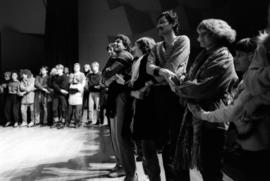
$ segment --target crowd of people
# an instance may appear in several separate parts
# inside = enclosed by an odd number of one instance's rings
[[[1,104],[4,109],[1,110],[1,125],[5,127],[13,126],[14,127],[24,127],[47,126],[59,128],[62,128],[66,126],[75,128],[80,126],[83,124],[86,126],[95,125],[103,125],[104,121],[104,108],[101,114],[101,99],[107,95],[102,94],[102,89],[107,89],[101,85],[101,73],[99,70],[99,62],[94,62],[90,65],[88,64],[84,65],[84,72],[81,72],[81,67],[79,63],[75,63],[71,74],[68,68],[60,64],[57,65],[49,71],[47,66],[41,66],[39,75],[34,76],[29,69],[21,69],[19,72],[15,71],[8,71],[4,73],[4,79],[0,85],[1,99]],[[87,120],[83,123],[82,122],[83,111],[85,107],[87,110]]]
[[[190,168],[197,168],[200,172],[204,181],[222,181],[224,171],[235,180],[247,181],[264,180],[269,177],[267,166],[270,160],[270,111],[269,89],[270,77],[269,65],[270,51],[270,34],[266,31],[255,37],[245,38],[236,42],[236,31],[225,21],[218,19],[206,19],[201,21],[197,27],[198,41],[202,50],[194,59],[190,59],[190,38],[185,35],[178,35],[178,18],[176,13],[172,11],[165,11],[157,19],[157,31],[163,41],[157,42],[151,37],[141,37],[132,44],[130,40],[126,35],[120,34],[116,35],[113,41],[107,46],[108,60],[103,70],[99,71],[99,64],[95,62],[91,64],[92,72],[89,65],[85,65],[84,73],[80,72],[80,67],[78,63],[74,64],[74,74],[65,75],[63,65],[57,65],[48,76],[47,67],[42,67],[39,75],[35,79],[29,70],[21,70],[19,82],[17,72],[5,73],[5,81],[1,84],[2,102],[5,106],[3,126],[18,126],[19,120],[19,109],[21,108],[22,121],[21,126],[32,126],[46,123],[52,117],[52,125],[61,128],[66,125],[75,127],[80,124],[84,102],[89,101],[89,123],[102,124],[105,114],[108,119],[114,153],[116,160],[116,165],[111,171],[108,177],[116,177],[125,176],[125,181],[137,181],[135,150],[141,150],[144,171],[150,181],[160,181],[160,165],[158,157],[159,152],[162,156],[165,175],[167,181],[190,180]],[[27,125],[27,111],[30,107],[30,117]],[[50,117],[48,104],[52,112]]]

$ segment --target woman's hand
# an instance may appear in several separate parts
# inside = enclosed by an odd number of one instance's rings
[[[187,106],[189,110],[193,115],[195,117],[199,119],[202,119],[203,115],[203,114],[207,113],[197,105],[191,104],[187,104]]]
[[[162,68],[159,70],[159,75],[165,78],[167,81],[172,77],[176,76],[177,75],[168,69]]]
[[[169,70],[164,68],[161,68],[159,71],[159,75],[163,77],[168,83],[172,91],[175,92],[175,88],[176,86],[172,79],[173,77],[177,77],[176,74]]]
[[[63,89],[60,89],[60,92],[65,95],[69,94],[67,93],[69,92]]]

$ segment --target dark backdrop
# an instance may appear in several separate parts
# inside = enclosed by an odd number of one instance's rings
[[[225,20],[237,30],[237,39],[256,35],[260,29],[265,28],[267,23],[267,12],[269,0],[253,0],[249,1],[243,0],[19,0],[0,0],[0,26],[1,42],[0,49],[1,71],[23,67],[27,67],[36,72],[42,64],[51,66],[60,63],[71,67],[74,62],[89,63],[93,61],[99,61],[103,67],[107,59],[106,46],[115,34],[122,33],[127,34],[133,41],[142,36],[150,36],[159,41],[155,28],[156,18],[163,10],[173,9],[178,13],[180,20],[180,32],[189,36],[191,40],[192,58],[200,50],[197,41],[196,25],[203,19],[208,18],[220,18]]]
[[[206,18],[219,18],[227,21],[233,28],[237,30],[237,38],[238,40],[244,37],[257,35],[258,31],[266,27],[267,19],[268,0],[181,0],[79,0],[79,58],[81,63],[88,63],[94,61],[100,61],[103,66],[107,59],[106,51],[106,46],[115,34],[120,33],[128,34],[133,41],[142,36],[150,36],[159,41],[155,28],[156,18],[163,10],[173,9],[178,13],[180,21],[180,33],[188,35],[191,40],[191,59],[195,56],[200,49],[196,39],[197,37],[196,27],[200,21]]]
[[[45,41],[45,45],[46,59],[50,67],[51,66],[60,63],[66,66],[70,67],[74,62],[78,62],[78,11],[77,0],[47,0],[47,5],[46,18]]]

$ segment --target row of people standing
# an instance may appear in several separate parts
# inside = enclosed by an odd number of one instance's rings
[[[160,35],[169,42],[163,43],[157,43],[152,39],[147,37],[139,39],[135,42],[134,47],[130,48],[131,44],[128,37],[121,34],[116,36],[110,48],[113,52],[103,72],[103,77],[109,85],[108,96],[108,112],[110,112],[111,130],[112,141],[117,163],[110,176],[112,177],[125,175],[125,180],[139,180],[136,171],[136,164],[134,156],[134,142],[136,139],[141,146],[143,154],[144,169],[150,180],[160,180],[160,170],[157,155],[158,150],[162,152],[164,166],[167,179],[174,177],[178,179],[180,178],[174,175],[171,167],[172,161],[172,153],[174,149],[177,136],[177,128],[180,128],[180,121],[184,108],[180,103],[176,94],[172,92],[166,80],[165,74],[169,72],[163,68],[164,77],[156,74],[156,70],[153,70],[154,62],[161,66],[172,69],[180,74],[184,73],[190,51],[189,40],[187,36],[176,36],[172,24],[177,24],[167,11],[158,18],[158,27]],[[135,58],[130,54],[131,49]]]
[[[60,64],[51,69],[50,75],[48,72],[48,67],[44,66],[40,68],[40,74],[34,77],[30,70],[26,69],[20,70],[20,78],[16,71],[10,72],[6,72],[4,75],[4,80],[1,84],[1,105],[3,105],[1,124],[4,126],[28,126],[30,127],[39,125],[55,127],[61,128],[65,125],[72,127],[75,127],[81,124],[81,119],[83,112],[83,104],[84,102],[83,95],[91,101],[85,102],[87,105],[87,113],[91,115],[91,120],[95,123],[100,123],[98,112],[94,117],[94,113],[98,111],[100,107],[99,103],[101,88],[101,76],[99,70],[99,62],[93,62],[92,65],[93,72],[82,73],[80,70],[80,64],[75,62],[73,69],[74,69],[73,73],[64,72],[64,66]],[[89,66],[87,63],[85,70]],[[94,98],[93,94],[97,95]]]
[[[194,60],[189,60],[190,48],[190,42],[188,37],[184,35],[177,36],[178,20],[176,13],[169,11],[163,13],[158,17],[157,30],[163,41],[156,44],[153,39],[145,37],[137,40],[132,49],[133,57],[130,53],[130,39],[124,35],[116,36],[111,47],[111,56],[102,75],[109,85],[109,98],[108,102],[111,119],[111,135],[117,163],[110,176],[125,175],[125,181],[138,180],[134,155],[134,141],[138,139],[142,146],[144,171],[151,181],[160,181],[160,168],[157,153],[161,151],[166,180],[190,180],[189,169],[196,167],[201,173],[203,180],[208,181],[215,181],[222,180],[222,161],[229,120],[224,117],[222,121],[208,121],[199,114],[203,110],[209,112],[217,110],[232,103],[235,88],[238,83],[239,78],[235,70],[234,59],[229,49],[236,39],[236,31],[230,27],[227,22],[217,19],[205,19],[197,26],[198,40],[203,50]],[[265,169],[259,170],[252,166],[254,174],[250,173],[246,170],[242,173],[246,180],[255,180],[254,175],[258,177],[258,173],[265,173]],[[263,140],[268,140],[270,127],[263,127],[267,130],[259,133],[266,133]],[[240,47],[250,47],[249,43],[240,42]],[[269,146],[262,147],[263,153],[269,153]],[[201,108],[194,111],[194,105]],[[264,87],[261,82],[257,87]],[[264,54],[264,61],[268,61]],[[251,61],[256,62],[256,57]],[[264,161],[270,158],[265,157]]]

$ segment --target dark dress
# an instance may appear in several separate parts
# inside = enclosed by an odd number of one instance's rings
[[[146,90],[145,95],[144,93],[143,99],[135,99],[134,102],[134,108],[133,127],[132,134],[134,139],[139,140],[144,139],[148,139],[150,135],[149,132],[153,126],[151,121],[150,121],[152,116],[148,113],[151,112],[152,103],[150,98],[148,94],[146,93],[150,90]],[[140,63],[139,70],[139,75],[137,79],[134,83],[132,89],[134,91],[138,90],[144,87],[145,87],[145,83],[149,81],[154,81],[153,77],[146,73],[146,66],[148,55],[144,55]]]

